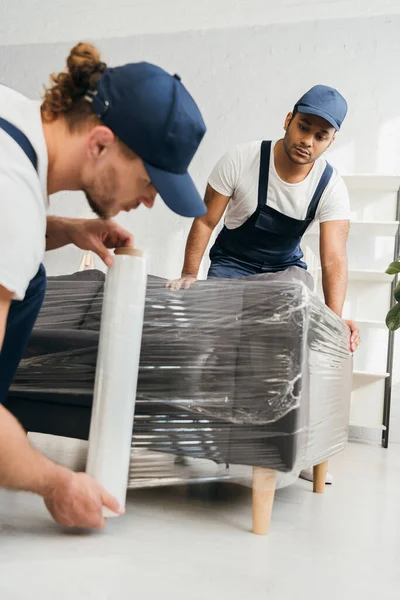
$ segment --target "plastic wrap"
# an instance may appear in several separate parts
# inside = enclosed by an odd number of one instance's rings
[[[144,259],[138,251],[131,248],[121,248],[116,254],[113,264],[108,273],[104,294],[94,390],[86,471],[103,485],[105,489],[117,499],[121,507],[125,506],[137,385],[147,276]],[[104,516],[116,516],[104,507],[103,512]]]
[[[235,280],[211,280],[196,283],[189,291],[172,292],[166,289],[164,280],[152,277],[148,279],[129,480],[130,487],[224,479],[251,482],[252,467],[266,467],[287,475],[278,479],[278,486],[291,482],[301,469],[323,461],[344,448],[347,438],[352,371],[347,327],[301,282],[272,282],[260,276]],[[93,391],[103,291],[103,275],[97,271],[86,271],[66,278],[50,279],[47,297],[28,349],[15,378],[8,404],[28,430],[80,438],[87,437]]]

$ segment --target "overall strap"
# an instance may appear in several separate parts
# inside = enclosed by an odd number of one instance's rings
[[[267,198],[268,187],[269,173],[270,159],[271,149],[271,141],[263,141],[261,145],[260,160],[259,184],[258,193],[258,208],[260,208],[266,204]]]
[[[0,117],[0,128],[4,130],[8,135],[14,139],[16,143],[20,146],[32,164],[36,171],[38,170],[38,166],[37,155],[31,143],[24,133],[21,131],[11,123],[4,119]]]
[[[333,167],[328,163],[326,163],[326,166],[314,194],[309,206],[306,218],[308,220],[314,220],[319,203],[322,196],[331,178],[333,171]]]

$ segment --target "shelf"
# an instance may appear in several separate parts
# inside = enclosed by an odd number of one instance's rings
[[[386,283],[391,284],[394,276],[389,275],[384,272],[386,271],[358,270],[349,270],[348,275],[350,281],[359,281],[363,282],[366,281]]]
[[[356,323],[359,325],[364,325],[369,327],[386,328],[386,324],[385,321],[372,320],[358,319],[357,318]]]
[[[349,283],[354,282],[371,282],[384,283],[391,284],[394,277],[395,276],[386,274],[384,270],[380,271],[364,270],[349,270],[348,273]],[[318,268],[319,276],[322,272],[322,268]]]
[[[400,177],[395,175],[381,175],[368,174],[364,175],[352,175],[342,176],[349,190],[355,191],[359,191],[363,190],[372,191],[397,192],[400,187]]]
[[[360,259],[354,260],[355,268],[349,268],[349,297],[346,312],[351,309],[371,318],[357,319],[357,315],[352,315],[360,328],[362,336],[370,347],[362,348],[359,360],[355,359],[356,368],[353,373],[350,425],[359,427],[385,430],[383,423],[390,401],[390,390],[387,384],[391,375],[385,371],[387,367],[381,360],[383,351],[389,355],[390,347],[386,341],[389,337],[385,321],[385,313],[389,310],[390,288],[395,276],[386,274],[385,270],[392,259],[383,264],[386,254],[393,254],[391,246],[395,241],[399,231],[399,224],[397,220],[390,221],[400,211],[400,175],[359,174],[343,176],[344,181],[349,191],[352,206],[350,221],[349,246],[355,257],[360,251]],[[314,226],[307,232],[310,236],[308,241],[310,248],[316,248],[320,228]],[[368,367],[373,370],[359,370]],[[355,303],[353,297],[359,295]],[[374,355],[369,355],[373,349]]]
[[[355,370],[354,372],[353,370],[353,378],[363,379],[372,381],[375,381],[388,378],[391,375],[388,373],[380,373],[365,371],[359,371]]]
[[[383,222],[356,221],[356,220],[351,222],[350,235],[376,236],[393,237],[396,235],[399,224],[397,221]],[[319,224],[316,223],[307,231],[306,236],[319,236]]]
[[[380,424],[375,425],[367,424],[363,424],[357,423],[350,421],[349,424],[350,427],[356,427],[362,429],[374,429],[384,431],[387,429],[384,425]]]
[[[363,235],[367,236],[369,234],[376,236],[389,236],[391,237],[396,235],[399,225],[399,221],[381,222],[353,221],[351,221],[350,234],[357,235]]]

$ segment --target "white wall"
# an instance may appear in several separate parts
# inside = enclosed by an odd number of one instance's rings
[[[136,0],[113,0],[38,0],[3,0],[0,6],[0,39],[4,45],[68,41],[83,37],[94,39],[122,37],[140,34],[219,29],[232,27],[263,26],[273,23],[315,21],[321,19],[337,19],[400,14],[400,0],[201,0],[154,0],[150,1]]]
[[[399,16],[278,24],[261,27],[130,36],[96,41],[111,64],[145,59],[159,64],[172,72],[178,72],[201,106],[208,128],[208,133],[193,164],[192,172],[201,190],[205,187],[207,176],[218,157],[234,144],[255,139],[281,136],[284,117],[301,94],[316,82],[335,86],[346,96],[350,106],[348,118],[329,159],[344,173],[361,173],[365,172],[398,173],[400,162],[400,81],[395,60],[400,55]],[[190,221],[176,217],[159,200],[152,212],[142,208],[120,220],[136,234],[138,245],[147,252],[151,273],[167,277],[176,276],[180,269],[185,239]],[[0,46],[0,80],[32,96],[38,96],[49,73],[62,67],[72,42],[59,44],[30,44],[15,46]],[[63,251],[49,254],[46,260],[50,274],[75,270],[81,255],[70,247]],[[80,194],[63,194],[52,202],[53,211],[67,215],[89,216],[89,211]]]
[[[0,5],[0,80],[36,98],[50,72],[60,70],[71,45],[81,39],[95,40],[111,64],[146,59],[181,74],[184,82],[200,104],[208,126],[208,133],[191,170],[201,190],[214,163],[224,151],[234,144],[255,139],[281,136],[284,117],[302,93],[317,82],[336,86],[350,102],[348,118],[329,158],[344,174],[357,173],[398,174],[400,169],[400,84],[398,60],[400,51],[400,0],[388,0],[244,0],[155,0],[151,2],[118,0],[19,0],[15,4],[8,0]],[[151,273],[167,277],[179,274],[189,221],[176,217],[159,200],[152,212],[142,209],[120,219],[134,233],[138,244],[147,254]],[[49,273],[69,272],[77,269],[82,254],[74,248],[47,254],[46,263]],[[74,216],[89,216],[89,211],[81,194],[62,194],[52,202],[53,212]]]

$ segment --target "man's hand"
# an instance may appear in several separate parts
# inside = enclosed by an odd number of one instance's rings
[[[47,508],[55,521],[59,524],[68,527],[103,529],[106,521],[102,514],[103,506],[118,514],[123,514],[123,509],[121,509],[117,500],[113,497],[97,482],[85,473],[77,473],[61,468],[55,484],[43,497]]]
[[[184,289],[189,289],[193,283],[197,282],[197,278],[193,275],[184,275],[180,278],[175,280],[170,280],[166,285],[166,287],[173,291],[177,291],[183,288]]]
[[[349,327],[350,331],[350,350],[353,354],[356,351],[360,343],[360,333],[358,328],[355,322],[351,320],[345,320],[346,325]]]
[[[95,252],[104,262],[107,266],[111,266],[113,259],[112,255],[107,249],[128,246],[133,246],[133,236],[126,230],[113,220],[89,219],[74,219],[54,217],[48,217],[46,235],[47,239],[46,250],[53,250],[72,243],[81,249]]]
[[[107,250],[119,247],[129,246],[133,246],[133,237],[128,231],[112,220],[90,219],[80,219],[78,220],[71,220],[69,231],[71,242],[81,249],[95,252],[103,261],[107,266],[111,266],[113,259],[112,254]]]

